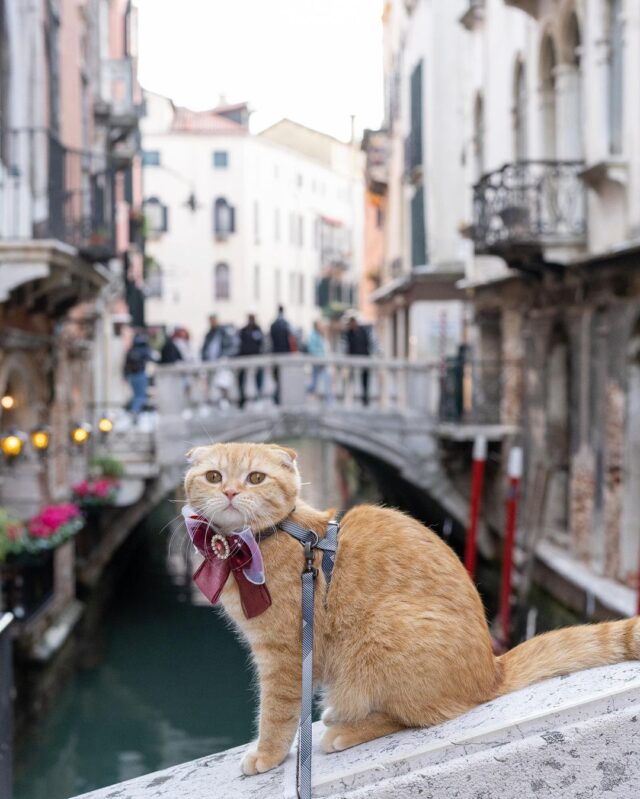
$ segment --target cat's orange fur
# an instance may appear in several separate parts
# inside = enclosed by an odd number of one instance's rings
[[[637,619],[570,628],[540,635],[496,659],[479,595],[455,553],[430,530],[397,510],[361,505],[349,511],[342,521],[335,569],[326,605],[324,575],[318,570],[315,624],[314,678],[323,689],[325,701],[323,749],[328,752],[341,750],[406,727],[429,726],[454,717],[479,704],[542,679],[586,668],[640,657],[640,626]],[[301,621],[300,574],[303,564],[302,546],[288,535],[279,531],[261,543],[272,606],[260,616],[247,620],[242,613],[236,582],[229,578],[221,598],[224,609],[249,641],[260,679],[260,714],[258,744],[243,757],[244,774],[262,773],[281,763],[291,747],[298,722],[301,676]],[[317,511],[298,499],[300,483],[293,450],[274,445],[237,443],[198,448],[190,453],[193,464],[184,479],[188,502],[225,533],[248,524],[256,533],[288,517],[323,536],[331,511]],[[254,470],[268,475],[261,485],[251,485],[246,477]],[[212,469],[221,471],[222,483],[214,485],[206,481],[205,473]],[[230,509],[224,490],[238,491]]]

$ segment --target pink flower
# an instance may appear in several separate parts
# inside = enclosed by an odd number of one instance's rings
[[[84,480],[77,484],[72,487],[72,492],[76,495],[80,497],[86,496],[89,492],[89,484],[87,480]]]
[[[81,515],[78,507],[71,503],[63,503],[65,504],[47,506],[35,517],[29,522],[29,530],[32,536],[39,537],[48,537],[54,534],[61,526],[78,517]]]

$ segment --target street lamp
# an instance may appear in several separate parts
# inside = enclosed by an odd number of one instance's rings
[[[50,442],[50,430],[46,427],[42,426],[36,428],[31,432],[30,437],[31,443],[34,449],[43,455],[47,452]]]
[[[0,449],[7,460],[11,461],[19,456],[22,452],[25,438],[26,438],[25,434],[15,429],[12,429],[0,439]]]
[[[0,404],[2,408],[6,410],[10,410],[14,408],[15,404],[15,398],[9,394],[4,394],[0,399]]]
[[[71,432],[71,439],[73,444],[80,447],[87,443],[91,434],[91,426],[85,422],[81,422],[74,427]]]
[[[108,417],[104,416],[99,419],[98,424],[98,428],[102,434],[106,435],[112,431],[114,425],[112,420]]]

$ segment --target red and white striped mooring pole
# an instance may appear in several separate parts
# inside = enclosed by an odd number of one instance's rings
[[[523,469],[523,451],[521,447],[513,447],[509,453],[508,470],[509,484],[506,502],[505,531],[499,610],[499,617],[502,642],[507,647],[509,642],[511,616],[511,592],[513,561],[519,491],[518,491]]]
[[[480,511],[482,492],[487,454],[487,439],[483,436],[477,436],[474,441],[473,454],[470,512],[465,545],[464,563],[467,570],[472,579],[475,579],[477,555],[477,528]]]

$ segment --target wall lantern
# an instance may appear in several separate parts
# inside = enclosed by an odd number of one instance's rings
[[[71,439],[73,443],[78,446],[83,446],[89,440],[91,433],[91,426],[87,423],[83,422],[76,425],[71,432]]]
[[[38,427],[33,430],[30,435],[31,443],[34,449],[43,455],[48,450],[50,442],[50,433],[47,427]]]
[[[10,410],[14,408],[15,404],[15,398],[9,394],[4,394],[0,399],[0,406],[5,410]]]
[[[98,427],[101,433],[106,435],[112,431],[114,426],[113,421],[109,418],[105,416],[99,419],[98,423]]]
[[[4,456],[9,460],[16,458],[22,453],[24,442],[26,437],[24,433],[14,429],[10,431],[0,439],[0,448]]]

